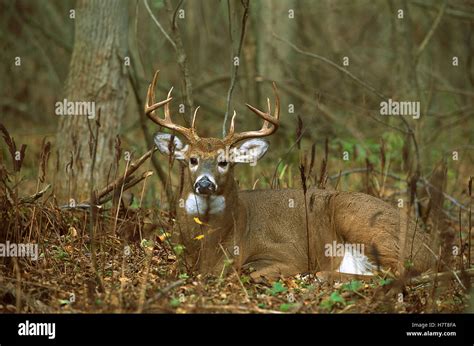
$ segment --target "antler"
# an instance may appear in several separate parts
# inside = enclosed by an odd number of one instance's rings
[[[146,100],[145,109],[145,113],[152,121],[161,126],[168,128],[181,134],[190,142],[197,141],[199,138],[195,130],[195,121],[197,113],[199,107],[196,108],[193,116],[192,125],[191,129],[174,123],[171,118],[170,113],[169,104],[172,99],[171,94],[173,87],[170,90],[165,100],[155,103],[155,97],[154,93],[159,73],[159,69],[155,73],[152,83],[149,85]],[[155,110],[163,106],[164,106],[164,113],[165,117],[161,118],[155,114]]]
[[[235,122],[236,112],[234,112],[228,134],[223,141],[229,146],[238,142],[245,139],[252,138],[256,138],[268,136],[274,133],[278,129],[279,125],[280,103],[279,97],[275,83],[273,83],[273,89],[276,98],[274,116],[271,115],[271,107],[269,98],[267,98],[267,105],[268,111],[264,112],[248,104],[245,105],[260,117],[264,119],[264,122],[261,129],[257,131],[250,131],[238,133],[235,133]]]

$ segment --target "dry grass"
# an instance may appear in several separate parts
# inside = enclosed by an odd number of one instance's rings
[[[87,230],[88,213],[83,211],[62,211],[54,207],[37,203],[19,206],[21,229],[27,229],[34,211],[36,224],[42,232],[25,233],[16,238],[17,242],[36,242],[40,244],[40,258],[36,261],[24,258],[13,261],[7,258],[1,261],[0,298],[0,312],[54,313],[59,312],[115,312],[166,312],[189,313],[199,312],[270,313],[298,312],[305,313],[328,312],[399,312],[403,313],[440,312],[461,312],[466,309],[468,296],[454,279],[445,279],[437,283],[436,293],[433,297],[433,281],[411,284],[380,277],[343,283],[322,282],[311,276],[289,278],[275,283],[251,283],[247,274],[242,272],[240,278],[245,288],[245,292],[235,273],[223,278],[186,273],[172,247],[161,233],[170,230],[167,214],[156,215],[153,221],[155,245],[150,241],[136,241],[138,228],[128,226],[140,224],[141,215],[151,215],[150,211],[135,210],[119,217],[119,233],[129,232],[128,242],[121,237],[105,232],[97,240],[97,269],[101,284],[91,263],[91,242]],[[100,219],[104,231],[110,226],[110,219],[104,212]],[[14,218],[16,214],[11,208],[7,214]],[[135,231],[135,237],[129,236]]]

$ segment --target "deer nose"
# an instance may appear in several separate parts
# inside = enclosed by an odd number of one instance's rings
[[[200,179],[194,184],[195,193],[207,195],[212,194],[216,189],[216,185],[207,177],[205,176]]]

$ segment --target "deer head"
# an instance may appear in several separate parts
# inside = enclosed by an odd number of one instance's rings
[[[233,183],[233,168],[236,163],[245,163],[254,164],[266,153],[269,143],[261,139],[274,133],[279,125],[280,100],[274,83],[273,86],[276,99],[275,112],[271,115],[270,99],[267,99],[268,112],[264,112],[248,104],[246,106],[265,121],[259,131],[235,132],[235,110],[233,115],[228,133],[225,138],[200,138],[196,130],[196,117],[199,107],[195,110],[190,128],[185,127],[174,123],[171,118],[169,104],[172,99],[171,95],[172,87],[165,100],[155,103],[154,94],[159,71],[154,74],[153,82],[149,85],[145,108],[146,115],[156,124],[174,131],[186,139],[184,144],[179,138],[167,133],[157,133],[154,139],[159,151],[167,155],[172,155],[187,166],[193,192],[198,195],[219,195],[224,194],[229,185]],[[155,114],[155,110],[164,106],[164,118],[159,117]]]

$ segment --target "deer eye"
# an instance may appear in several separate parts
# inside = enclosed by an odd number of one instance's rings
[[[198,159],[195,157],[191,157],[189,161],[191,165],[195,165],[198,164]]]
[[[228,164],[228,162],[226,161],[219,161],[218,164],[218,166],[223,168],[227,166]]]

